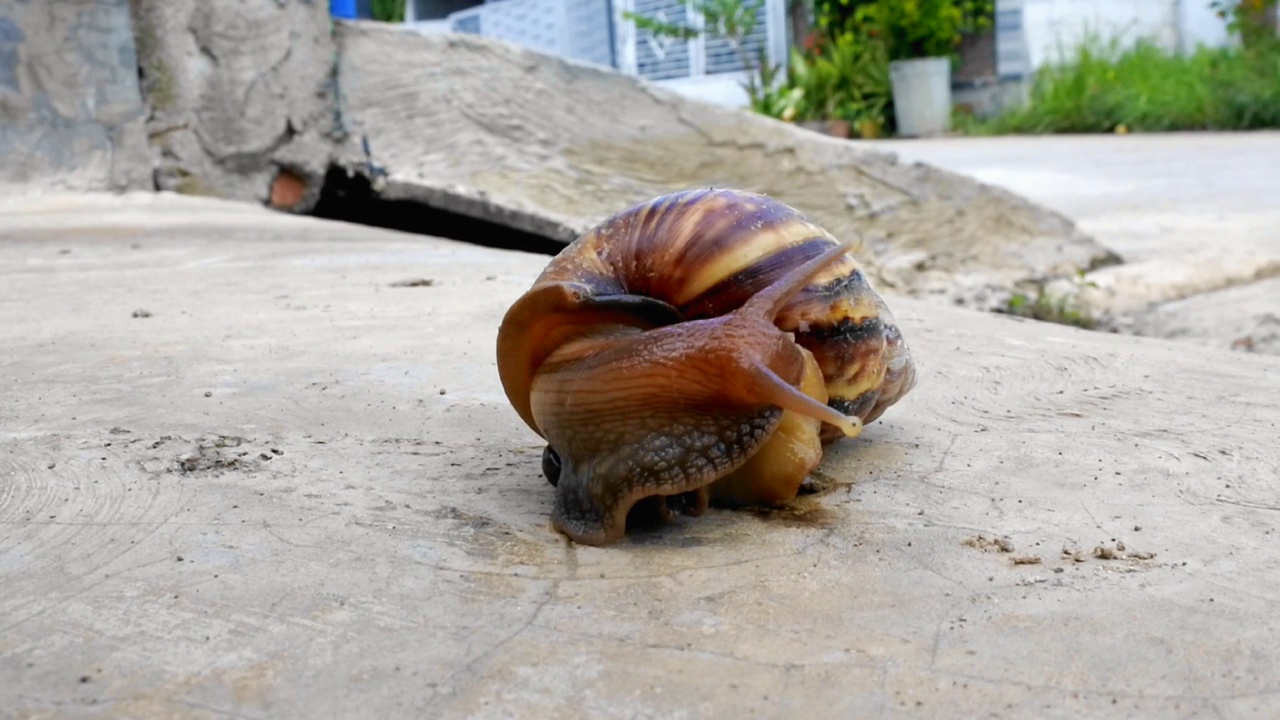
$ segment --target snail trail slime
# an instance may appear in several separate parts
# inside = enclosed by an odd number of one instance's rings
[[[678,513],[697,517],[709,507],[788,503],[821,460],[824,445],[857,434],[913,388],[916,369],[896,322],[849,252],[850,248],[788,206],[760,194],[714,189],[682,191],[659,197],[617,213],[564,248],[508,311],[498,333],[497,362],[505,393],[522,419],[547,442],[542,469],[555,490],[553,525],[575,541],[598,546],[624,536],[629,516],[666,521]]]

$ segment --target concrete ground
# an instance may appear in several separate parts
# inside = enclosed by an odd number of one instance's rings
[[[1280,131],[1240,133],[1199,133],[930,139],[877,142],[872,147],[895,152],[904,160],[926,162],[1012,191],[1070,216],[1083,230],[1126,259],[1124,265],[1091,272],[1082,299],[1096,313],[1113,316],[1119,329],[1147,335],[1185,339],[1225,348],[1247,340],[1250,347],[1280,355],[1280,284],[1261,282],[1280,275]],[[1160,306],[1180,301],[1171,311]]]
[[[321,717],[1044,717],[1275,718],[1280,712],[1280,447],[1280,359],[1067,328],[889,297],[921,364],[922,384],[860,438],[834,447],[815,477],[827,490],[781,512],[715,512],[602,549],[572,545],[549,529],[550,489],[539,473],[540,444],[505,401],[492,357],[498,320],[547,259],[203,200],[145,196],[56,200],[4,208],[0,225],[0,668],[0,706],[8,717],[316,718]]]

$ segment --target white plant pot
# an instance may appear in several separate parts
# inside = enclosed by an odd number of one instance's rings
[[[896,121],[899,135],[910,137],[937,135],[950,130],[952,106],[950,57],[931,57],[890,62],[890,72]]]

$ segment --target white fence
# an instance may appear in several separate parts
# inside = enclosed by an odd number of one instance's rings
[[[1210,7],[1211,0],[997,0],[997,70],[1002,77],[1025,77],[1044,64],[1057,62],[1071,55],[1081,42],[1091,35],[1128,45],[1141,38],[1152,40],[1169,50],[1192,51],[1197,45],[1220,46],[1229,41],[1225,23]]]
[[[451,31],[476,34],[505,41],[544,53],[609,66],[614,65],[611,43],[611,22],[607,0],[499,0],[450,14],[448,20]]]
[[[788,56],[784,0],[758,0],[754,29],[744,38],[740,49],[732,47],[724,38],[702,35],[686,40],[654,36],[651,32],[636,27],[635,23],[625,17],[629,13],[666,22],[704,28],[704,19],[691,6],[679,0],[615,0],[615,23],[617,43],[617,67],[624,72],[655,80],[679,80],[729,74],[740,75],[744,70],[741,56],[744,52],[755,62],[762,52],[769,64],[784,65]]]

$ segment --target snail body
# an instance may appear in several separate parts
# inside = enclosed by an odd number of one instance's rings
[[[552,525],[575,541],[603,545],[624,535],[628,514],[641,511],[664,519],[675,512],[698,516],[712,503],[735,505],[787,502],[821,460],[823,444],[856,435],[910,390],[916,380],[913,361],[890,312],[849,253],[850,248],[788,206],[762,195],[724,189],[680,191],[618,212],[564,248],[505,316],[496,343],[499,373],[508,398],[525,423],[548,442],[542,468],[556,489]]]

